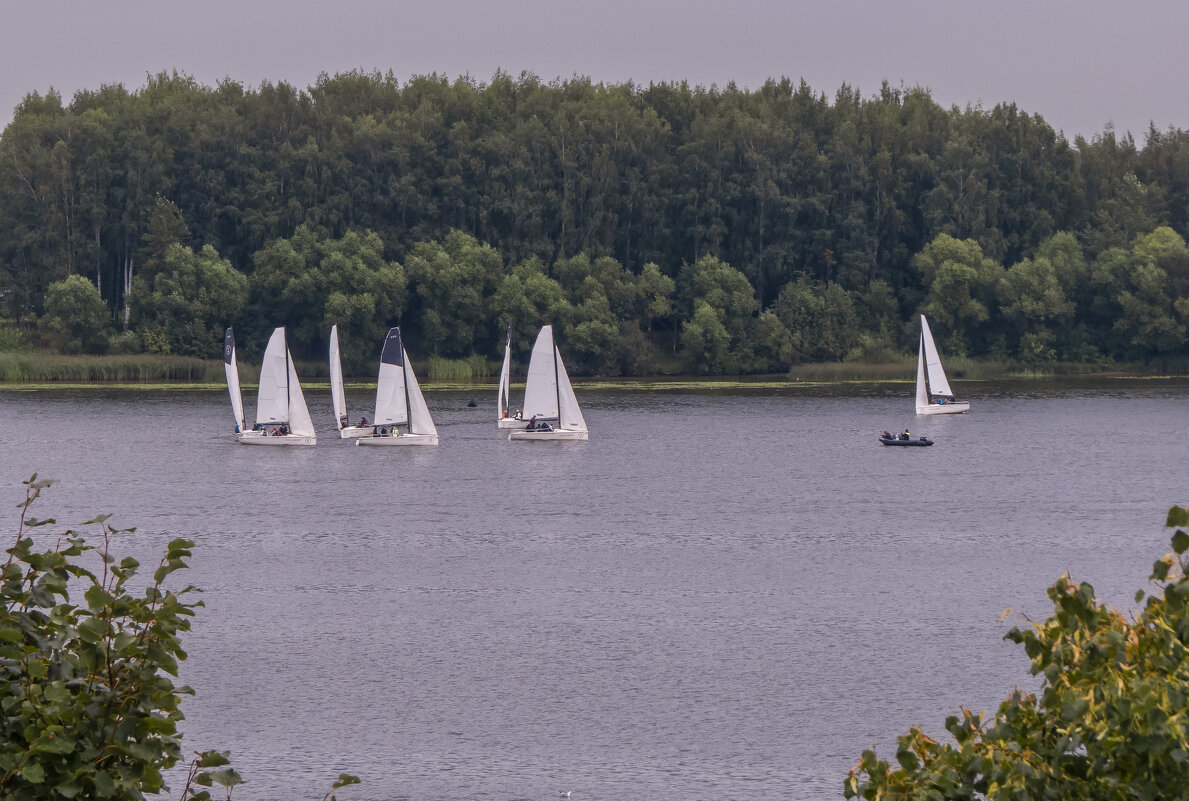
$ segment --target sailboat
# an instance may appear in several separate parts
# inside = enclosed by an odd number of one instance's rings
[[[542,327],[534,345],[527,376],[523,414],[525,418],[535,418],[536,424],[532,430],[526,428],[510,431],[509,440],[588,440],[588,430],[559,352],[554,342],[552,325]],[[537,425],[547,423],[544,430]]]
[[[249,445],[316,445],[316,435],[286,341],[285,328],[275,328],[266,348],[260,374],[255,430],[240,434],[239,443]]]
[[[921,415],[952,414],[964,413],[970,409],[969,401],[956,401],[948,382],[926,318],[921,314],[921,334],[918,355],[918,363],[916,389],[916,414]]]
[[[335,414],[336,424],[342,438],[356,438],[371,434],[373,430],[371,426],[362,425],[351,426],[348,421],[338,336],[337,325],[333,325],[330,333],[329,356],[331,395]]]
[[[502,429],[522,428],[525,424],[520,413],[513,414],[510,408],[510,377],[511,355],[511,326],[509,323],[504,357],[500,375],[499,387],[497,399],[497,428]]]
[[[406,353],[403,348],[399,326],[389,330],[382,349],[378,380],[373,434],[356,439],[356,445],[365,446],[438,445],[438,435]]]

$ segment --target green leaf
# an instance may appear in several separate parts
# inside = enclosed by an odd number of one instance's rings
[[[1182,554],[1189,548],[1189,534],[1179,528],[1174,534],[1172,538],[1172,546],[1175,553]]]
[[[33,784],[40,784],[44,782],[45,778],[44,770],[40,763],[36,762],[28,762],[22,766],[18,772],[25,780]]]
[[[1183,508],[1179,506],[1174,506],[1169,509],[1165,525],[1167,527],[1176,527],[1189,525],[1189,509]]]
[[[91,642],[97,642],[103,639],[107,635],[108,629],[108,625],[106,621],[99,618],[91,617],[84,620],[78,625],[78,629],[80,636],[84,641]]]
[[[339,775],[338,779],[332,784],[332,789],[338,789],[347,786],[361,783],[360,779],[356,776],[344,773]]]
[[[196,766],[200,768],[220,767],[230,764],[229,753],[212,750],[210,751],[202,752],[198,754],[198,759]]]
[[[242,778],[233,768],[227,768],[222,770],[204,772],[197,777],[194,781],[198,782],[200,778],[204,780],[200,782],[203,786],[210,786],[216,784],[226,787],[232,787],[244,783]]]

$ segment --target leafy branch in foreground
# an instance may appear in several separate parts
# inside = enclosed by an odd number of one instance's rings
[[[57,521],[31,517],[30,508],[52,481],[33,475],[26,483],[15,540],[0,575],[0,797],[12,801],[58,798],[138,800],[166,789],[162,773],[181,761],[180,700],[194,691],[175,683],[179,662],[187,657],[180,641],[201,601],[188,601],[197,588],[169,589],[165,583],[174,572],[185,569],[194,543],[184,539],[171,540],[152,576],[152,583],[138,596],[129,588],[141,565],[130,556],[118,560],[111,551],[114,538],[135,530],[112,528],[105,514],[82,525],[98,528],[100,545],[89,545],[79,532],[69,528],[59,534],[43,533]],[[233,788],[244,781],[230,766],[226,752],[208,751],[195,755],[180,801],[211,801],[209,787],[222,786],[229,800]],[[333,789],[359,781],[344,773]],[[82,604],[72,602],[72,593],[82,593]]]
[[[1165,525],[1176,529],[1171,539],[1173,552],[1154,562],[1151,578],[1160,591],[1151,595],[1135,620],[1099,603],[1090,584],[1073,582],[1066,573],[1048,591],[1055,613],[1045,622],[1011,630],[1005,638],[1023,646],[1042,685],[1038,696],[1015,689],[990,719],[965,709],[945,721],[952,743],[941,744],[916,727],[898,739],[897,769],[868,749],[845,779],[845,797],[885,801],[916,799],[1089,799],[1102,800],[1182,798],[1189,780],[1189,535],[1180,527],[1189,526],[1189,510],[1172,506]],[[1142,589],[1135,596],[1137,604],[1146,598]]]

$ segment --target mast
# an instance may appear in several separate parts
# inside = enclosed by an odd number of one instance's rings
[[[290,372],[290,354],[287,345],[287,331],[282,326],[282,335],[285,353],[286,367],[285,374],[286,396],[286,418],[285,422],[287,426],[291,418],[291,405],[289,376]]]
[[[402,360],[402,382],[404,386],[405,402],[405,406],[408,430],[410,434],[414,433],[412,429],[412,407],[410,401],[408,371],[409,369],[407,353],[403,350],[403,341],[401,338],[399,326],[397,328],[397,338]]]
[[[560,395],[560,387],[558,363],[558,359],[559,353],[555,341],[551,336],[551,342],[553,351],[553,355],[555,378],[555,388],[556,402],[558,410],[558,429],[563,428],[562,411],[562,407]]]
[[[499,414],[501,418],[505,411],[509,409],[510,405],[510,371],[511,333],[511,323],[509,322],[507,326],[505,357],[508,366],[506,381],[501,379],[501,390],[502,396],[499,400]],[[504,375],[500,377],[504,380]]]

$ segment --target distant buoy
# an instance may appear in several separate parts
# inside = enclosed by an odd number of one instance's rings
[[[468,408],[477,408],[478,404],[476,399],[472,398],[467,403]]]

